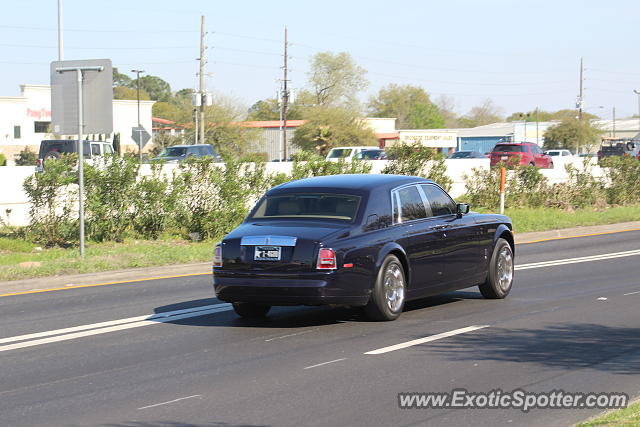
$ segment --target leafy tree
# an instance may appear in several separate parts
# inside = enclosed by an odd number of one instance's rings
[[[167,102],[172,98],[172,94],[170,85],[165,81],[159,77],[151,75],[148,75],[140,77],[140,87],[146,91],[149,95],[150,99],[157,101],[162,101]],[[137,82],[133,79],[131,87],[135,87]]]
[[[557,120],[574,119],[578,117],[580,113],[576,110],[564,109],[555,112],[551,112],[539,110],[537,114],[535,110],[524,113],[522,112],[517,112],[512,114],[506,118],[506,122],[519,121],[525,121],[529,122],[540,121],[548,121]],[[583,112],[583,119],[587,119],[589,120],[598,118],[597,116],[589,113]]]
[[[331,148],[338,146],[357,146],[368,145],[375,146],[378,142],[373,131],[363,123],[353,111],[339,107],[327,108],[315,107],[308,122],[296,129],[293,139],[293,143],[306,151],[310,151],[325,156]]]
[[[455,112],[456,104],[454,98],[450,96],[446,95],[440,95],[435,103],[437,105],[438,109],[444,120],[444,127],[449,128],[455,128],[459,127],[459,122],[457,113]]]
[[[281,106],[276,98],[269,98],[255,102],[249,109],[248,112],[247,120],[253,121],[270,120],[280,120],[280,112]],[[293,120],[302,119],[302,111],[304,108],[297,100],[294,102],[289,104],[287,114],[287,120]]]
[[[174,99],[174,102],[166,102],[160,101],[155,103],[152,108],[152,113],[154,117],[165,118],[163,119],[171,120],[177,123],[187,123],[192,121],[193,108],[191,105],[190,101],[184,102]]]
[[[128,87],[132,87],[132,83],[133,81],[129,76],[125,74],[119,73],[118,68],[114,67],[113,70],[113,86],[114,88],[119,86]]]
[[[464,116],[460,120],[460,124],[464,127],[476,127],[501,121],[500,110],[490,99],[486,99],[482,104],[474,107]]]
[[[544,134],[545,141],[544,146],[549,149],[554,148],[564,148],[577,151],[582,147],[589,149],[598,144],[602,130],[592,125],[589,120],[580,120],[573,118],[568,118],[559,123],[548,128]]]
[[[266,120],[280,120],[280,107],[277,99],[273,98],[269,98],[264,100],[260,100],[255,103],[249,108],[248,113],[247,120],[255,121]]]
[[[368,86],[368,82],[365,77],[366,70],[355,63],[350,54],[343,52],[335,54],[330,52],[321,52],[313,56],[310,66],[309,77],[309,82],[315,99],[314,104],[325,107],[348,106],[353,108],[358,104],[356,96],[358,92],[364,89]]]
[[[137,100],[137,89],[131,88],[124,86],[118,86],[113,88],[113,98],[116,99],[133,100]],[[140,93],[140,100],[149,100],[150,98],[146,91],[141,88]]]
[[[370,99],[368,106],[371,115],[375,117],[397,117],[396,127],[401,129],[444,128],[444,117],[440,113],[438,107],[432,103],[426,91],[421,87],[409,85],[400,86],[395,84],[390,84],[380,90],[377,96]]]

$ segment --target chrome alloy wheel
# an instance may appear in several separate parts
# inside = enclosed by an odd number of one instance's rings
[[[389,309],[395,313],[401,308],[404,300],[405,286],[403,273],[401,268],[397,263],[393,262],[387,266],[384,277],[384,289],[386,302]]]
[[[511,285],[513,278],[513,257],[511,249],[507,244],[500,251],[498,255],[497,264],[497,278],[500,289],[504,291],[508,291]]]

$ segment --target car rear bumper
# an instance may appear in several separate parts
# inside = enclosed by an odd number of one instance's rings
[[[214,289],[217,299],[228,302],[247,302],[262,303],[272,305],[350,305],[355,306],[367,304],[372,290],[366,288],[354,286],[353,280],[349,280],[343,275],[323,272],[311,275],[303,275],[297,274],[266,277],[257,277],[251,274],[241,275],[236,274],[214,273],[213,282]]]

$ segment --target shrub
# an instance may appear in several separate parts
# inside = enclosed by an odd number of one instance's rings
[[[134,201],[137,197],[136,192],[136,181],[139,171],[139,164],[135,159],[128,157],[109,156],[102,159],[92,166],[85,163],[85,203],[86,229],[87,237],[96,241],[122,241],[132,222]]]
[[[29,234],[33,240],[47,246],[66,246],[78,241],[77,198],[77,175],[75,168],[77,158],[75,154],[64,155],[59,159],[51,159],[47,161],[47,167],[42,173],[38,173],[28,177],[24,182],[23,187],[30,201],[29,219],[30,223],[28,227]]]
[[[16,166],[36,166],[37,155],[29,149],[29,147],[24,148],[26,149],[21,150],[17,157],[16,156],[15,162]]]
[[[604,173],[607,184],[606,191],[607,201],[612,204],[621,204],[621,205],[640,202],[640,161],[634,157],[628,156],[611,156],[601,160],[601,166],[605,168]]]
[[[6,158],[4,154],[0,153],[0,166],[5,166],[6,164]]]
[[[290,179],[293,180],[317,176],[344,174],[363,174],[370,173],[372,166],[369,162],[356,160],[352,161],[346,161],[340,158],[337,162],[327,160],[319,155],[303,151],[293,155],[293,160],[292,173]]]
[[[192,158],[180,164],[179,169],[180,173],[175,173],[173,179],[172,196],[176,201],[176,219],[185,234],[197,233],[203,239],[218,237],[230,231],[243,221],[248,212],[251,203],[256,201],[259,196],[271,186],[272,179],[266,173],[265,163],[257,162],[252,163],[233,160],[228,161],[223,165],[216,165],[213,158],[204,157],[202,158]]]
[[[176,193],[171,191],[171,181],[163,173],[161,163],[150,164],[151,170],[150,175],[143,176],[135,183],[133,191],[133,210],[131,219],[133,230],[142,237],[150,239],[156,239],[169,228],[175,226],[173,219],[176,202]]]
[[[449,191],[453,182],[446,173],[445,156],[430,147],[426,147],[418,143],[412,144],[403,144],[390,147],[386,151],[389,156],[390,160],[386,167],[382,170],[382,173],[403,175],[418,176],[430,179],[436,182],[445,189]]]

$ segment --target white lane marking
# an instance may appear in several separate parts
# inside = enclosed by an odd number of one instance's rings
[[[321,366],[329,364],[334,363],[341,361],[346,360],[346,358],[339,358],[341,359],[331,360],[333,361],[324,362],[319,364],[308,366],[304,368],[305,370],[310,369]]]
[[[0,344],[12,342],[28,340],[38,338],[55,335],[59,335],[74,332],[92,329],[96,329],[111,326],[135,322],[143,320],[152,320],[160,318],[164,318],[185,313],[193,313],[199,311],[207,310],[219,307],[228,307],[230,304],[219,304],[195,307],[191,308],[153,314],[154,315],[145,315],[115,320],[60,329],[41,332],[5,338],[0,339]]]
[[[300,335],[312,332],[318,330],[316,329],[311,329],[313,330],[309,330],[291,334],[280,336],[275,337],[273,338],[263,340],[266,342],[270,342],[272,341],[286,338]]]
[[[446,332],[418,339],[370,351],[363,354],[368,355],[376,355],[390,352],[421,344],[434,341],[445,338],[481,329],[489,327],[491,325],[475,325],[471,326]]]
[[[640,291],[635,291],[637,292],[632,292],[623,294],[623,296],[627,296],[636,294],[640,294]]]
[[[184,400],[193,398],[197,397],[201,397],[201,395],[191,395],[193,396],[189,396],[172,400],[170,401],[160,403],[137,408],[139,410],[147,409],[160,406],[169,404]]]
[[[114,325],[97,329],[86,330],[38,339],[2,346],[0,346],[0,352],[24,348],[56,342],[58,342],[117,331],[160,324],[188,318],[202,316],[210,314],[232,310],[231,304],[220,304],[212,306],[203,306],[212,308],[205,310],[199,310],[203,307],[198,307],[187,312],[183,310],[177,310],[183,313],[167,317],[166,313],[159,313],[156,315],[143,317],[145,320]],[[82,325],[88,327],[93,325]]]
[[[631,256],[640,255],[640,250],[630,250],[632,251],[627,251],[604,254],[583,257],[563,259],[548,261],[533,263],[518,265],[515,266],[515,270],[522,270],[554,266],[561,265],[596,261]]]
[[[605,297],[600,297],[596,299],[600,301],[605,301],[609,299]]]

